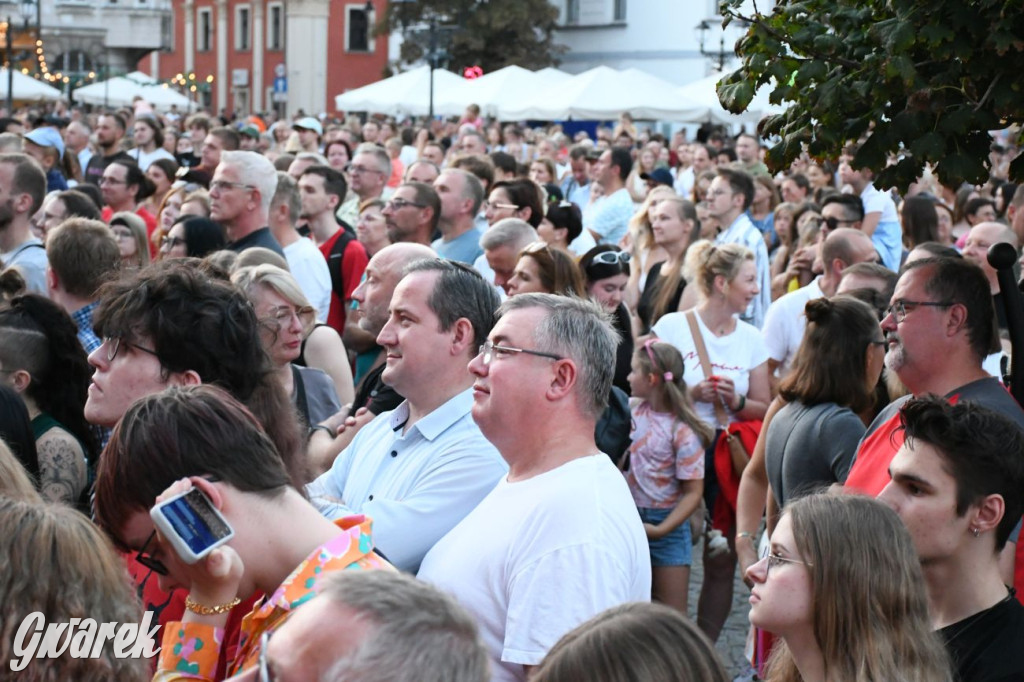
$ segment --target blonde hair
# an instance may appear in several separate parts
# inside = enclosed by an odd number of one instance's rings
[[[7,561],[0,585],[0,656],[4,661],[19,660],[12,647],[17,629],[30,613],[41,612],[47,623],[68,623],[72,618],[91,619],[97,622],[140,623],[143,613],[124,565],[108,540],[86,516],[63,505],[34,503],[0,496],[0,554]],[[65,655],[55,659],[30,658],[20,675],[32,680],[72,680],[84,682],[149,680],[151,670],[146,659],[119,659],[114,656],[114,648],[109,641],[97,658],[75,658]]]
[[[242,291],[252,301],[257,287],[265,287],[272,290],[297,308],[310,307],[310,303],[295,279],[290,273],[277,266],[268,264],[263,264],[238,268],[232,275],[232,283]]]
[[[655,284],[657,290],[654,297],[651,316],[652,325],[666,313],[673,312],[669,308],[683,279],[683,265],[690,245],[700,232],[700,223],[693,203],[678,196],[673,196],[659,202],[659,209],[669,206],[675,207],[676,216],[682,221],[690,221],[694,225],[689,237],[687,247],[678,256],[663,263],[660,272],[661,276]]]
[[[895,512],[876,500],[862,496],[817,494],[807,496],[789,504],[784,512],[790,516],[794,538],[801,557],[806,561],[811,583],[814,634],[825,663],[825,676],[830,679],[858,682],[897,680],[904,682],[941,682],[951,680],[950,664],[944,646],[931,627],[921,567],[911,537]],[[780,640],[770,658],[765,679],[769,682],[799,682],[801,678],[788,647]]]
[[[32,503],[41,503],[42,499],[33,483],[30,475],[3,440],[0,440],[0,495],[14,499]]]
[[[716,245],[705,239],[691,245],[688,249],[683,268],[686,279],[696,283],[702,296],[707,299],[713,294],[715,279],[720,275],[730,284],[738,274],[740,269],[745,261],[754,261],[754,253],[741,244],[730,244]]]
[[[635,357],[640,371],[646,375],[654,375],[657,380],[652,390],[658,393],[663,403],[669,407],[674,416],[696,434],[705,449],[711,444],[715,430],[697,416],[691,401],[684,377],[684,363],[680,351],[670,344],[650,339],[635,350]]]
[[[654,248],[653,237],[649,215],[650,210],[655,203],[667,199],[678,197],[672,188],[664,185],[660,185],[650,190],[639,208],[629,220],[628,229],[632,253],[638,257],[640,253]]]

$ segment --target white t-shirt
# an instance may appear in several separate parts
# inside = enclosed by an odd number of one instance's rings
[[[137,147],[128,151],[128,155],[137,161],[140,169],[145,172],[152,163],[154,161],[158,159],[165,159],[174,161],[175,157],[166,150],[161,147],[157,147],[151,152],[146,153]],[[175,179],[171,178],[172,182]]]
[[[789,371],[796,353],[801,343],[806,327],[805,307],[809,301],[823,297],[819,277],[800,289],[786,294],[772,303],[768,310],[761,333],[765,346],[770,358],[782,364],[776,374],[781,378]]]
[[[283,248],[289,268],[309,302],[317,311],[316,320],[325,324],[330,304],[332,286],[330,275],[326,260],[321,252],[310,239],[303,237]]]
[[[729,378],[734,381],[735,393],[745,395],[749,392],[749,373],[767,361],[768,354],[758,329],[754,326],[737,319],[735,331],[723,337],[714,336],[703,322],[699,314],[694,312],[706,346],[710,364],[715,375]],[[687,386],[692,388],[705,379],[687,319],[683,311],[664,315],[652,328],[652,332],[662,340],[676,347],[682,355],[684,364],[684,376]],[[699,418],[714,427],[718,427],[714,404],[697,400],[694,407]],[[736,421],[736,415],[726,405],[726,412],[730,423]]]
[[[524,665],[537,665],[562,635],[605,609],[622,603],[650,600],[651,574],[648,543],[636,508],[622,475],[607,456],[601,453],[571,461],[555,469],[521,482],[509,483],[505,477],[475,509],[433,547],[424,559],[417,576],[452,594],[476,619],[492,663],[494,682],[525,680]]]

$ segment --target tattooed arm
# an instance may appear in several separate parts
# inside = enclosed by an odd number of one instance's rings
[[[37,440],[37,449],[40,468],[40,493],[45,500],[53,502],[62,502],[74,506],[87,484],[87,473],[85,457],[81,445],[70,433],[60,428],[52,428]]]

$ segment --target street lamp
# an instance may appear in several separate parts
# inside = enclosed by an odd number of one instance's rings
[[[427,29],[419,29],[409,30],[403,17],[403,34],[424,49],[424,56],[427,60],[429,67],[429,96],[428,115],[431,120],[434,116],[434,72],[449,55],[448,51],[441,46],[442,38],[447,39],[458,27],[439,25],[437,15],[431,12],[427,20]],[[392,4],[398,5],[407,4],[414,4],[417,0],[392,0]]]
[[[27,52],[21,52],[16,55],[13,51],[13,21],[8,15],[5,30],[5,43],[7,62],[7,106],[8,116],[13,116],[13,75],[15,62],[25,59],[29,56]],[[19,17],[24,21],[24,31],[28,31],[28,24],[33,4],[33,0],[22,0],[19,4]]]
[[[719,72],[724,71],[725,61],[729,58],[735,57],[735,50],[726,50],[725,46],[726,40],[726,29],[722,28],[719,34],[719,48],[717,52],[712,50],[706,49],[706,44],[708,33],[712,27],[712,20],[704,19],[694,29],[698,38],[700,54],[704,57],[717,60]],[[748,25],[746,21],[735,19],[731,24],[741,29],[745,29]]]

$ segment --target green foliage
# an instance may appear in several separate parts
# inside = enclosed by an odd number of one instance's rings
[[[769,13],[743,14],[744,0],[722,0],[725,22],[740,18],[750,22],[746,35],[736,44],[743,65],[719,84],[719,99],[728,110],[738,113],[747,108],[756,90],[764,84],[772,88],[771,101],[789,106],[783,114],[767,117],[758,126],[763,137],[779,137],[767,156],[772,167],[785,168],[806,146],[815,158],[836,158],[848,142],[866,138],[852,165],[876,170],[878,186],[906,188],[920,174],[926,163],[935,164],[939,180],[953,187],[964,181],[981,184],[988,176],[989,131],[1024,122],[1024,90],[1017,83],[1024,68],[1024,17],[1019,0],[779,0]],[[1010,165],[1011,179],[1024,181],[1024,162],[1019,155]],[[901,162],[886,166],[893,154],[899,156]]]
[[[557,65],[559,56],[567,50],[553,41],[559,12],[548,0],[414,0],[405,2],[390,2],[381,26],[385,30],[402,32],[405,27],[422,27],[431,16],[436,17],[438,25],[445,27],[439,34],[438,45],[447,53],[442,65],[457,73],[467,66],[479,65],[486,74],[512,64],[531,69]],[[402,61],[411,62],[422,59],[427,47],[427,38],[423,30],[419,40],[405,40],[402,52]]]

